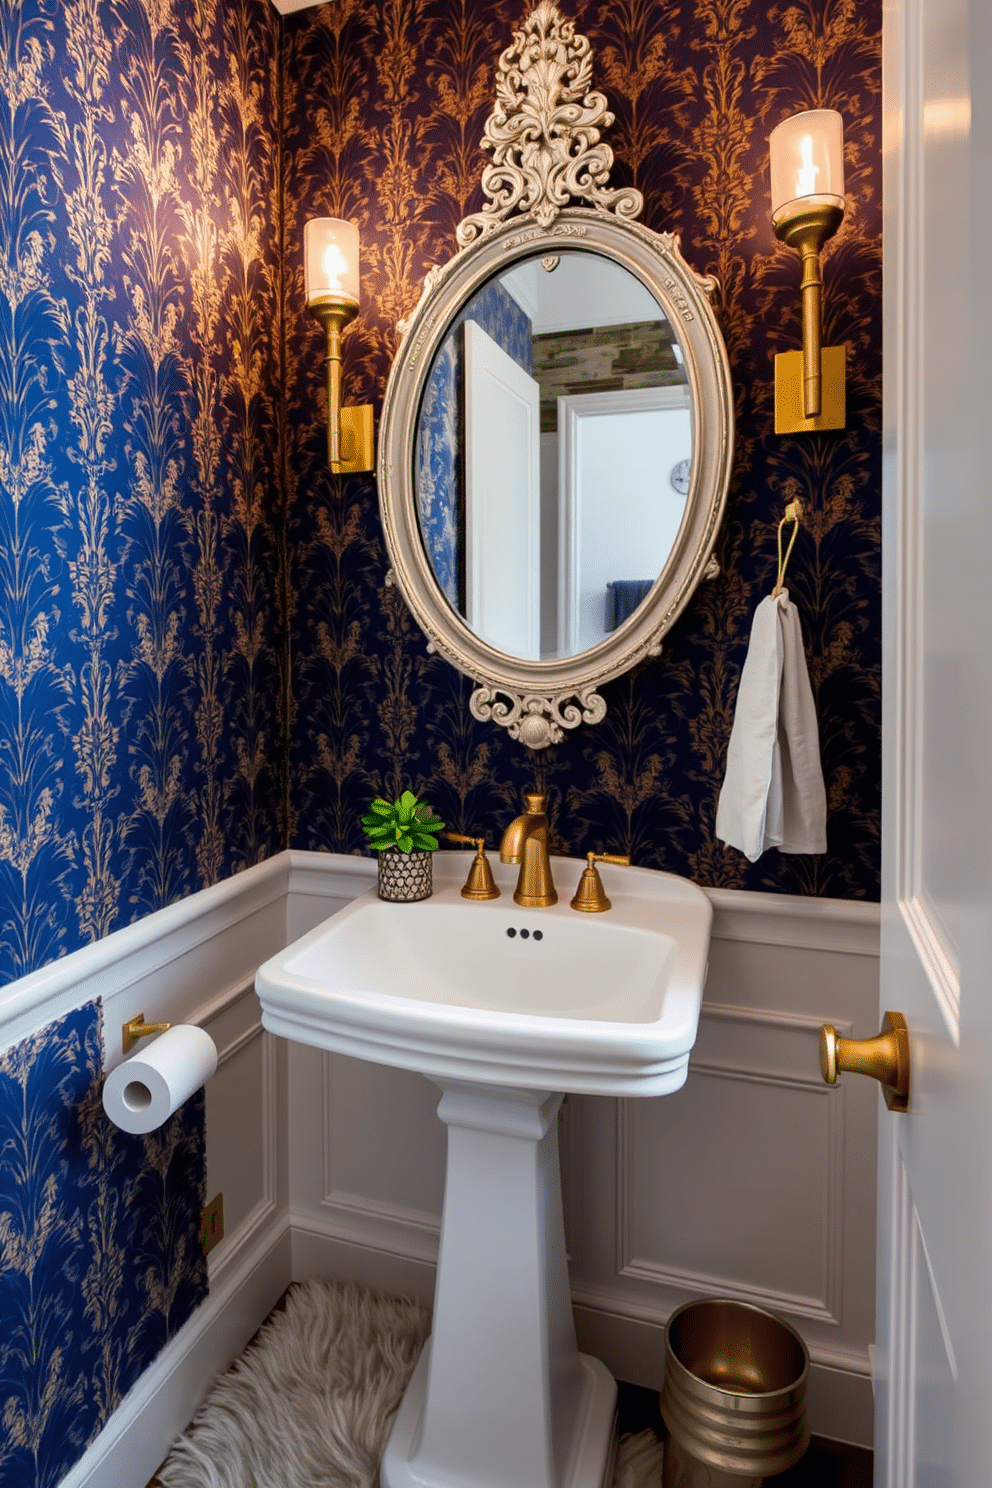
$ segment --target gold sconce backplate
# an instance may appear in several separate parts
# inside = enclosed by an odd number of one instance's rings
[[[334,474],[347,474],[373,471],[374,461],[373,406],[368,404],[359,406],[344,406],[340,408],[340,459],[330,465]]]
[[[821,412],[813,417],[805,417],[803,411],[804,359],[802,350],[775,354],[775,434],[789,434],[842,429],[846,421],[846,345],[820,347],[821,369]]]

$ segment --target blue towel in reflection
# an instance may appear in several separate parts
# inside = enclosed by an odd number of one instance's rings
[[[616,580],[608,583],[606,587],[606,599],[605,628],[607,632],[615,630],[635,611],[653,586],[654,580]]]

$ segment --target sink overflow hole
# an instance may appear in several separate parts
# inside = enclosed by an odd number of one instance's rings
[[[526,940],[532,936],[535,941],[541,941],[543,938],[543,931],[537,930],[532,932],[525,928],[522,928],[519,933],[521,938]],[[508,927],[506,933],[509,938],[515,938],[519,932],[514,927]]]

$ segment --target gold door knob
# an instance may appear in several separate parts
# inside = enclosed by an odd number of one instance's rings
[[[864,1074],[880,1081],[887,1106],[890,1110],[905,1112],[908,1108],[910,1076],[910,1050],[908,1029],[904,1017],[898,1012],[886,1012],[883,1019],[882,1030],[877,1037],[866,1040],[847,1039],[838,1037],[833,1026],[827,1023],[821,1027],[819,1048],[821,1072],[826,1083],[834,1085],[840,1072]]]

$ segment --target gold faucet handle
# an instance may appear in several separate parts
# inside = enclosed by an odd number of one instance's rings
[[[440,835],[452,841],[474,846],[476,850],[476,856],[471,865],[467,880],[461,891],[461,896],[467,899],[479,901],[500,898],[500,890],[495,884],[491,868],[485,853],[485,837],[477,838],[450,831],[443,831]]]
[[[623,866],[631,866],[630,856],[590,852],[586,855],[587,865],[580,878],[575,894],[569,904],[572,909],[583,912],[605,912],[611,908],[611,902],[605,892],[596,864],[601,862]]]

